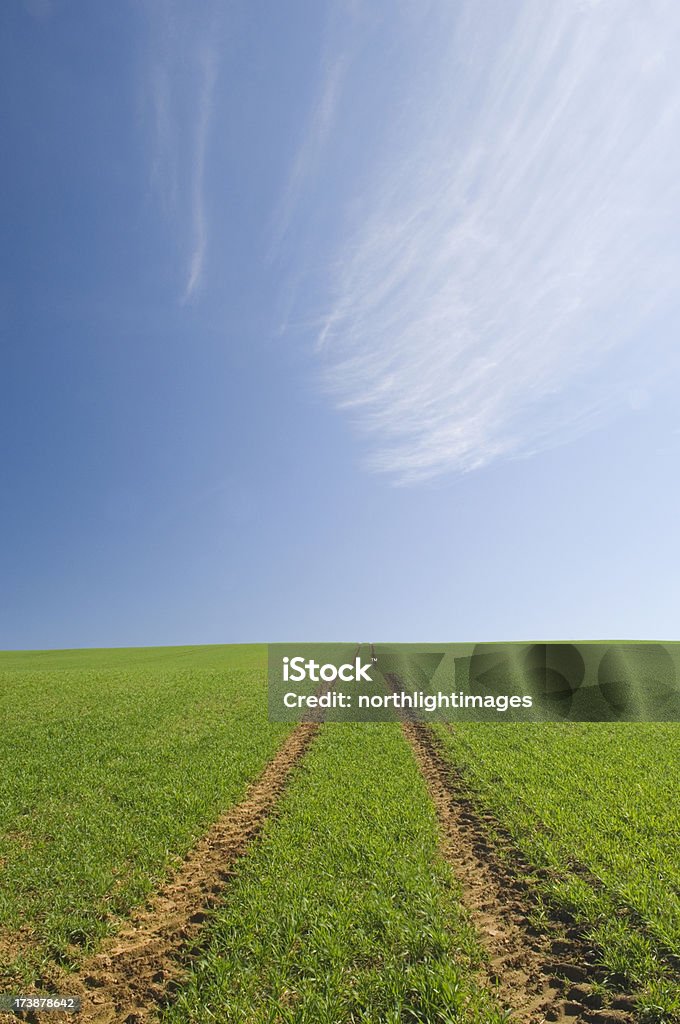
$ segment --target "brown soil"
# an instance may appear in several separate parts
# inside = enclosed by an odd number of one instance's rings
[[[319,727],[317,722],[304,722],[292,732],[256,782],[250,785],[243,801],[226,812],[188,854],[180,868],[151,899],[147,906],[129,920],[122,931],[103,943],[99,952],[84,962],[76,973],[67,975],[54,967],[42,980],[41,988],[68,996],[80,996],[83,1010],[75,1016],[59,1012],[49,1012],[49,1022],[68,1021],[79,1024],[141,1024],[156,1019],[159,1008],[169,1002],[185,977],[192,959],[200,950],[200,934],[205,922],[227,885],[235,861],[243,855],[264,824],[295,765],[301,760]],[[22,1019],[45,1021],[47,1015],[27,1012]]]
[[[496,844],[489,837],[490,816],[485,816],[459,788],[454,772],[439,753],[430,730],[419,722],[403,721],[403,726],[436,808],[441,828],[443,852],[462,888],[464,904],[488,954],[487,980],[503,1006],[509,1010],[513,1020],[527,1024],[549,1021],[595,1024],[630,1024],[635,1018],[635,999],[621,992],[609,998],[604,1006],[600,986],[592,987],[605,976],[597,962],[597,955],[577,929],[555,919],[549,920],[538,929],[531,921],[532,902],[529,884],[517,873],[517,865],[499,856]]]

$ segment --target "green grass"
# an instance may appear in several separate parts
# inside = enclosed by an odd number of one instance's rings
[[[601,951],[604,964],[642,993],[641,1005],[650,1018],[680,1020],[680,989],[677,967],[668,966],[668,954],[680,956],[680,787],[677,780],[680,761],[680,724],[619,723],[519,724],[468,724],[434,727],[449,760],[460,768],[473,792],[512,834],[516,844],[535,866],[547,869],[546,877],[534,880],[542,900],[567,909],[580,922]]]
[[[42,652],[6,652],[0,661],[0,982],[29,987],[51,960],[73,966],[150,893],[222,811],[238,800],[293,726],[267,722],[266,649],[262,646]],[[457,890],[437,851],[436,818],[421,777],[397,724],[325,724],[259,840],[240,864],[210,931],[207,951],[167,1021],[306,1023],[500,1021],[500,1011],[473,982],[481,954],[460,908]],[[595,943],[609,972],[640,993],[643,1012],[655,1021],[680,1021],[678,962],[680,955],[680,724],[506,724],[434,725],[447,757],[460,768],[475,799],[491,809],[538,872],[530,878],[540,907],[566,907]]]
[[[4,724],[0,746],[0,949],[6,953],[0,974],[30,982],[43,961],[74,962],[153,889],[172,863],[181,857],[224,809],[239,799],[291,728],[267,723],[264,647],[206,647],[97,651],[78,651],[0,654],[0,720]],[[11,955],[19,925],[24,924],[18,957]]]
[[[356,1021],[365,1024],[444,1024],[456,1021],[500,1022],[504,1017],[488,993],[477,987],[472,974],[480,959],[480,950],[462,913],[450,872],[438,853],[436,817],[411,753],[398,725],[326,724],[282,800],[279,816],[269,821],[262,836],[241,863],[226,900],[211,926],[211,941],[188,986],[163,1019],[170,1024],[248,1022],[252,1024],[342,1024]]]

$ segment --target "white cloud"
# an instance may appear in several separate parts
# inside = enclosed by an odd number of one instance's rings
[[[151,184],[160,201],[165,214],[175,227],[179,238],[185,240],[186,259],[181,301],[187,302],[200,286],[205,267],[208,239],[205,190],[205,169],[212,117],[215,86],[218,72],[218,12],[209,4],[202,9],[200,18],[170,1],[160,8],[147,3],[150,26],[151,51],[147,65],[146,88],[152,112],[152,137],[150,167]]]
[[[319,330],[318,349],[327,388],[371,440],[370,466],[404,483],[481,466],[497,458],[527,454],[589,430],[636,389],[648,391],[673,341],[658,323],[672,305],[680,274],[680,5],[664,0],[603,0],[599,2],[519,0],[515,5],[467,3],[459,7],[442,0],[401,41],[410,68],[414,52],[427,54],[427,66],[395,83],[390,111],[376,109],[371,117],[407,121],[402,144],[378,130],[370,175],[351,184],[352,223],[334,259],[330,301]],[[291,190],[313,162],[317,130],[301,157]],[[642,336],[653,315],[657,319],[653,338]],[[338,103],[332,77],[326,91]],[[640,366],[649,368],[648,380],[639,380]],[[641,359],[640,345],[649,345],[649,357]]]
[[[192,165],[192,198],[191,202],[192,224],[192,244],[188,275],[184,295],[184,302],[189,299],[200,282],[204,269],[207,241],[207,227],[205,203],[205,165],[213,95],[216,76],[216,55],[210,49],[206,49],[201,56],[201,71],[202,81],[198,105],[196,132]]]
[[[329,62],[324,69],[320,97],[314,108],[302,142],[296,154],[290,174],[281,200],[275,213],[269,255],[270,259],[275,256],[285,237],[296,209],[301,199],[305,186],[318,168],[326,141],[332,129],[336,108],[348,62],[347,57],[341,54]]]

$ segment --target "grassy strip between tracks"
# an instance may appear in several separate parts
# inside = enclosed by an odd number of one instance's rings
[[[473,974],[482,954],[462,913],[450,871],[439,855],[436,816],[400,726],[366,723],[325,725],[281,803],[279,813],[240,865],[227,900],[213,922],[208,946],[189,984],[163,1019],[174,1024],[213,1022],[312,1024],[423,1022],[486,1021],[497,1024],[504,1018],[489,993],[478,987]]]
[[[680,724],[621,723],[505,724],[470,723],[433,727],[446,756],[462,773],[472,792],[511,833],[516,844],[535,866],[546,869],[534,881],[542,901],[569,910],[600,950],[605,966],[641,992],[641,1008],[650,1019],[680,1021],[680,786],[677,779],[680,760]]]
[[[259,774],[292,726],[266,723],[265,651],[255,647],[214,647],[0,654],[0,720],[3,724],[3,741],[0,745],[0,975],[6,981],[30,982],[52,960],[73,963],[148,894],[221,812],[242,797],[249,781]]]

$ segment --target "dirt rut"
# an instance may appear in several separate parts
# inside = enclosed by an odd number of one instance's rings
[[[402,721],[403,728],[426,782],[437,811],[443,838],[443,851],[462,887],[464,904],[489,956],[488,983],[495,989],[498,999],[511,1013],[513,1020],[531,1024],[548,1021],[594,1024],[628,1024],[635,1019],[635,1001],[625,993],[609,996],[605,1007],[600,986],[592,986],[606,975],[597,963],[597,956],[577,930],[556,919],[548,921],[539,929],[531,924],[532,902],[528,884],[521,879],[516,867],[499,858],[489,837],[490,815],[485,823],[484,816],[458,788],[453,770],[440,755],[429,728],[413,721]]]
[[[142,1024],[156,1019],[159,1008],[170,1000],[182,981],[193,956],[198,950],[201,929],[211,909],[218,901],[231,875],[234,863],[247,849],[264,824],[294,767],[302,758],[319,728],[319,722],[307,721],[295,728],[256,781],[250,785],[243,800],[225,813],[192,849],[179,869],[153,896],[147,906],[132,917],[123,929],[103,944],[98,953],[83,963],[78,973],[43,979],[45,988],[82,999],[82,1011],[75,1016],[59,1012],[49,1014],[50,1023],[62,1020],[80,1024]],[[47,1014],[36,1015],[29,1013],[22,1015],[25,1020],[46,1020]]]

